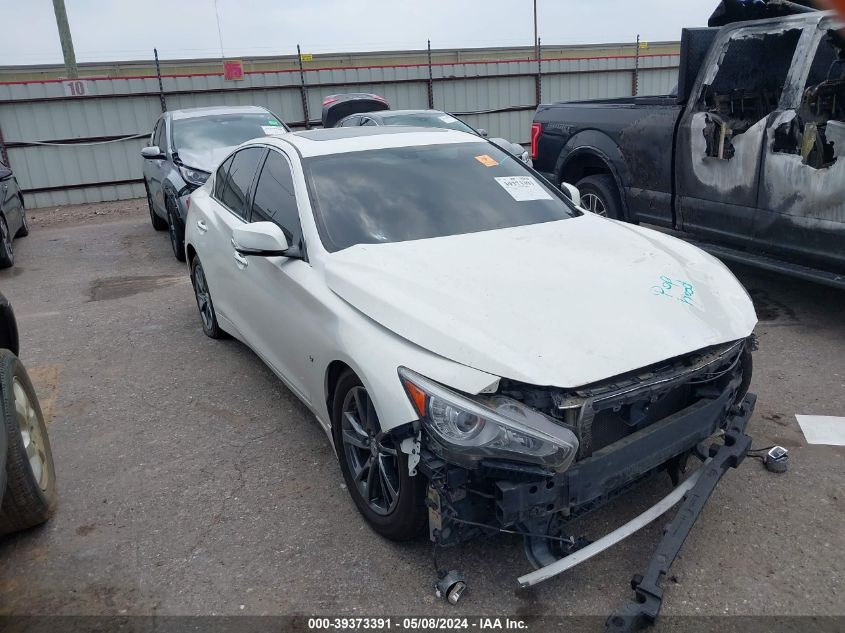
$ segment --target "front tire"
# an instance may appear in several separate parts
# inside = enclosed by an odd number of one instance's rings
[[[619,220],[625,219],[618,188],[613,177],[607,174],[598,174],[581,179],[576,185],[581,195],[581,207],[597,215]]]
[[[15,237],[18,238],[26,237],[29,235],[30,229],[29,231],[28,219],[26,211],[22,205],[22,225],[19,229]]]
[[[146,182],[145,183],[145,188],[151,222],[153,228],[157,231],[165,231],[168,227],[168,223],[156,214],[154,207],[153,200]]]
[[[3,427],[0,431],[6,433],[8,444],[6,464],[7,476],[7,486],[0,505],[0,536],[40,524],[52,516],[56,503],[56,478],[51,448],[44,419],[32,384],[20,360],[8,350],[0,350],[0,415]]]
[[[186,261],[184,239],[185,233],[184,228],[178,218],[178,211],[176,208],[176,203],[174,199],[168,196],[166,203],[168,219],[167,223],[172,250],[175,257],[178,261],[182,262]]]
[[[400,450],[398,443],[388,434],[383,434],[373,402],[358,376],[349,369],[339,377],[334,393],[332,407],[332,434],[346,485],[356,507],[373,530],[390,540],[403,541],[417,537],[425,530],[427,516],[425,508],[425,481],[421,475],[411,477],[408,472],[407,455]]]
[[[203,267],[197,255],[191,262],[191,279],[201,319],[203,332],[209,337],[215,339],[226,338],[226,333],[219,326],[208,286],[208,284]]]
[[[14,265],[14,252],[12,242],[12,237],[6,220],[4,216],[0,215],[0,269],[8,268]]]

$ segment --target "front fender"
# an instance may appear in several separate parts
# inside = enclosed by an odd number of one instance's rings
[[[620,193],[623,209],[627,216],[628,211],[625,192],[630,182],[630,175],[628,167],[620,147],[611,137],[604,133],[593,129],[588,129],[577,133],[568,140],[561,152],[555,167],[555,172],[558,182],[562,182],[562,176],[573,162],[586,156],[600,160],[606,167],[615,180]]]

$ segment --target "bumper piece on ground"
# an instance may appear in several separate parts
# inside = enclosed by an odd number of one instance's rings
[[[710,446],[710,457],[693,476],[697,475],[695,482],[684,496],[684,500],[673,521],[665,528],[663,536],[648,565],[645,574],[633,576],[632,583],[635,597],[607,619],[606,628],[607,633],[625,633],[639,630],[654,623],[659,614],[662,602],[663,589],[660,583],[674,561],[714,489],[728,469],[735,468],[742,462],[751,446],[751,438],[745,434],[745,429],[753,411],[756,400],[755,394],[748,394],[740,405],[732,410],[725,433],[723,445]]]

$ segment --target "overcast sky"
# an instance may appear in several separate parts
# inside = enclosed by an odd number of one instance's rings
[[[295,53],[297,42],[310,53],[424,48],[429,37],[434,48],[530,45],[533,39],[532,0],[249,0],[217,0],[224,51],[230,57]],[[78,62],[150,58],[156,46],[162,58],[217,57],[220,53],[213,0],[65,0]],[[703,26],[718,0],[538,0],[539,34],[544,44],[571,44],[634,41],[638,33],[647,41],[678,40],[682,26]],[[62,58],[51,0],[0,0],[3,27],[0,39],[0,65],[60,63]]]

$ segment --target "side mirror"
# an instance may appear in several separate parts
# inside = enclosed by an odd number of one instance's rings
[[[562,191],[577,207],[581,207],[581,199],[580,192],[578,188],[571,184],[566,182],[562,182],[560,186]]]
[[[146,159],[161,159],[165,158],[163,153],[158,146],[150,146],[142,148],[141,153],[142,157]]]
[[[486,129],[480,128],[476,130],[480,136],[486,138],[488,137],[488,132]]]
[[[271,256],[278,256],[283,255],[291,248],[284,233],[279,226],[272,222],[262,221],[236,227],[233,231],[232,243],[236,251],[242,255]]]

